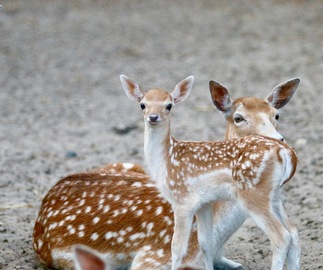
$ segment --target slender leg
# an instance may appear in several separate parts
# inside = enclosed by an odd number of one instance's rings
[[[214,270],[244,270],[243,266],[239,263],[228,259],[223,256],[223,249],[224,245],[227,241],[241,226],[247,217],[244,211],[244,209],[240,204],[235,201],[224,201],[213,203],[213,246]]]
[[[289,249],[287,255],[287,269],[290,270],[299,270],[300,268],[300,251],[299,240],[298,231],[295,225],[290,222],[285,211],[282,201],[280,201],[279,209],[280,213],[280,215],[285,223],[287,228],[290,233],[291,237],[291,241]]]
[[[189,241],[192,224],[194,213],[191,213],[184,209],[180,207],[176,207],[174,210],[174,220],[175,222],[174,227],[174,231],[171,248],[172,252],[172,270],[175,270],[181,265],[183,258],[186,253]]]
[[[208,204],[206,205],[205,205],[197,211],[196,215],[197,223],[198,239],[201,250],[204,256],[206,270],[213,270],[213,261],[212,250],[213,246],[212,223],[212,204]]]
[[[276,215],[272,213],[270,209],[267,210],[266,213],[260,214],[256,212],[250,212],[251,217],[259,227],[263,230],[270,240],[273,252],[271,270],[283,270],[283,268],[286,257],[290,244],[291,240],[291,236],[289,232],[281,222],[276,216]]]

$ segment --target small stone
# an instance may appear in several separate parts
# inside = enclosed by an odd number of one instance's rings
[[[77,153],[74,151],[68,151],[65,153],[65,157],[69,158],[73,158],[77,157]]]

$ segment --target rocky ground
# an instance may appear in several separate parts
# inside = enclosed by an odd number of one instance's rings
[[[143,164],[143,128],[142,117],[137,105],[128,100],[121,88],[118,76],[123,73],[139,82],[144,89],[156,86],[172,90],[176,83],[189,75],[195,75],[195,84],[189,100],[177,107],[173,117],[173,132],[177,138],[201,140],[224,138],[225,121],[212,105],[208,89],[208,80],[215,79],[230,89],[233,97],[252,95],[265,97],[275,85],[293,77],[301,77],[301,85],[281,118],[280,131],[297,151],[299,158],[299,166],[295,177],[286,187],[286,210],[299,229],[302,250],[301,269],[323,269],[323,213],[322,209],[323,193],[323,122],[322,95],[323,76],[323,2],[314,0],[225,1],[202,0],[198,1],[98,0],[43,1],[39,0],[2,0],[0,14],[0,269],[42,269],[32,249],[32,231],[42,197],[62,177],[75,172],[84,171],[113,161],[130,161]],[[251,221],[247,222],[226,245],[226,256],[242,263],[246,268],[254,270],[269,269],[271,256],[269,242],[265,236]]]

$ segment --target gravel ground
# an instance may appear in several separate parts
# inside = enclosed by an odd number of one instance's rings
[[[144,89],[156,86],[172,90],[175,84],[189,75],[195,75],[195,85],[188,100],[176,108],[173,118],[173,133],[177,138],[200,140],[224,138],[225,121],[212,105],[208,89],[208,80],[215,79],[230,89],[233,97],[252,95],[265,97],[275,85],[293,77],[301,77],[301,84],[281,119],[280,131],[297,151],[299,158],[299,166],[295,177],[286,187],[286,210],[299,229],[302,249],[301,269],[323,269],[323,213],[322,209],[323,193],[323,125],[322,93],[323,77],[323,1],[273,1],[233,1],[189,0],[183,1],[131,0],[95,0],[45,1],[2,0],[0,14],[0,269],[42,269],[32,249],[32,231],[42,197],[62,177],[75,172],[83,171],[116,161],[130,161],[143,164],[143,122],[138,107],[124,96],[118,77],[123,73],[139,82]],[[269,240],[250,220],[228,242],[225,250],[228,257],[240,262],[249,270],[269,269],[271,258]]]

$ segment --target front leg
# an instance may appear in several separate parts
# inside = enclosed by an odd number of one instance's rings
[[[174,210],[174,232],[172,240],[171,248],[172,256],[172,270],[176,270],[181,264],[184,257],[186,253],[189,241],[194,213],[192,213],[181,207],[176,207]]]
[[[198,235],[198,241],[202,252],[204,256],[205,264],[205,269],[208,270],[213,270],[213,261],[212,250],[213,244],[212,223],[212,204],[207,204],[202,207],[196,212],[197,227]]]

